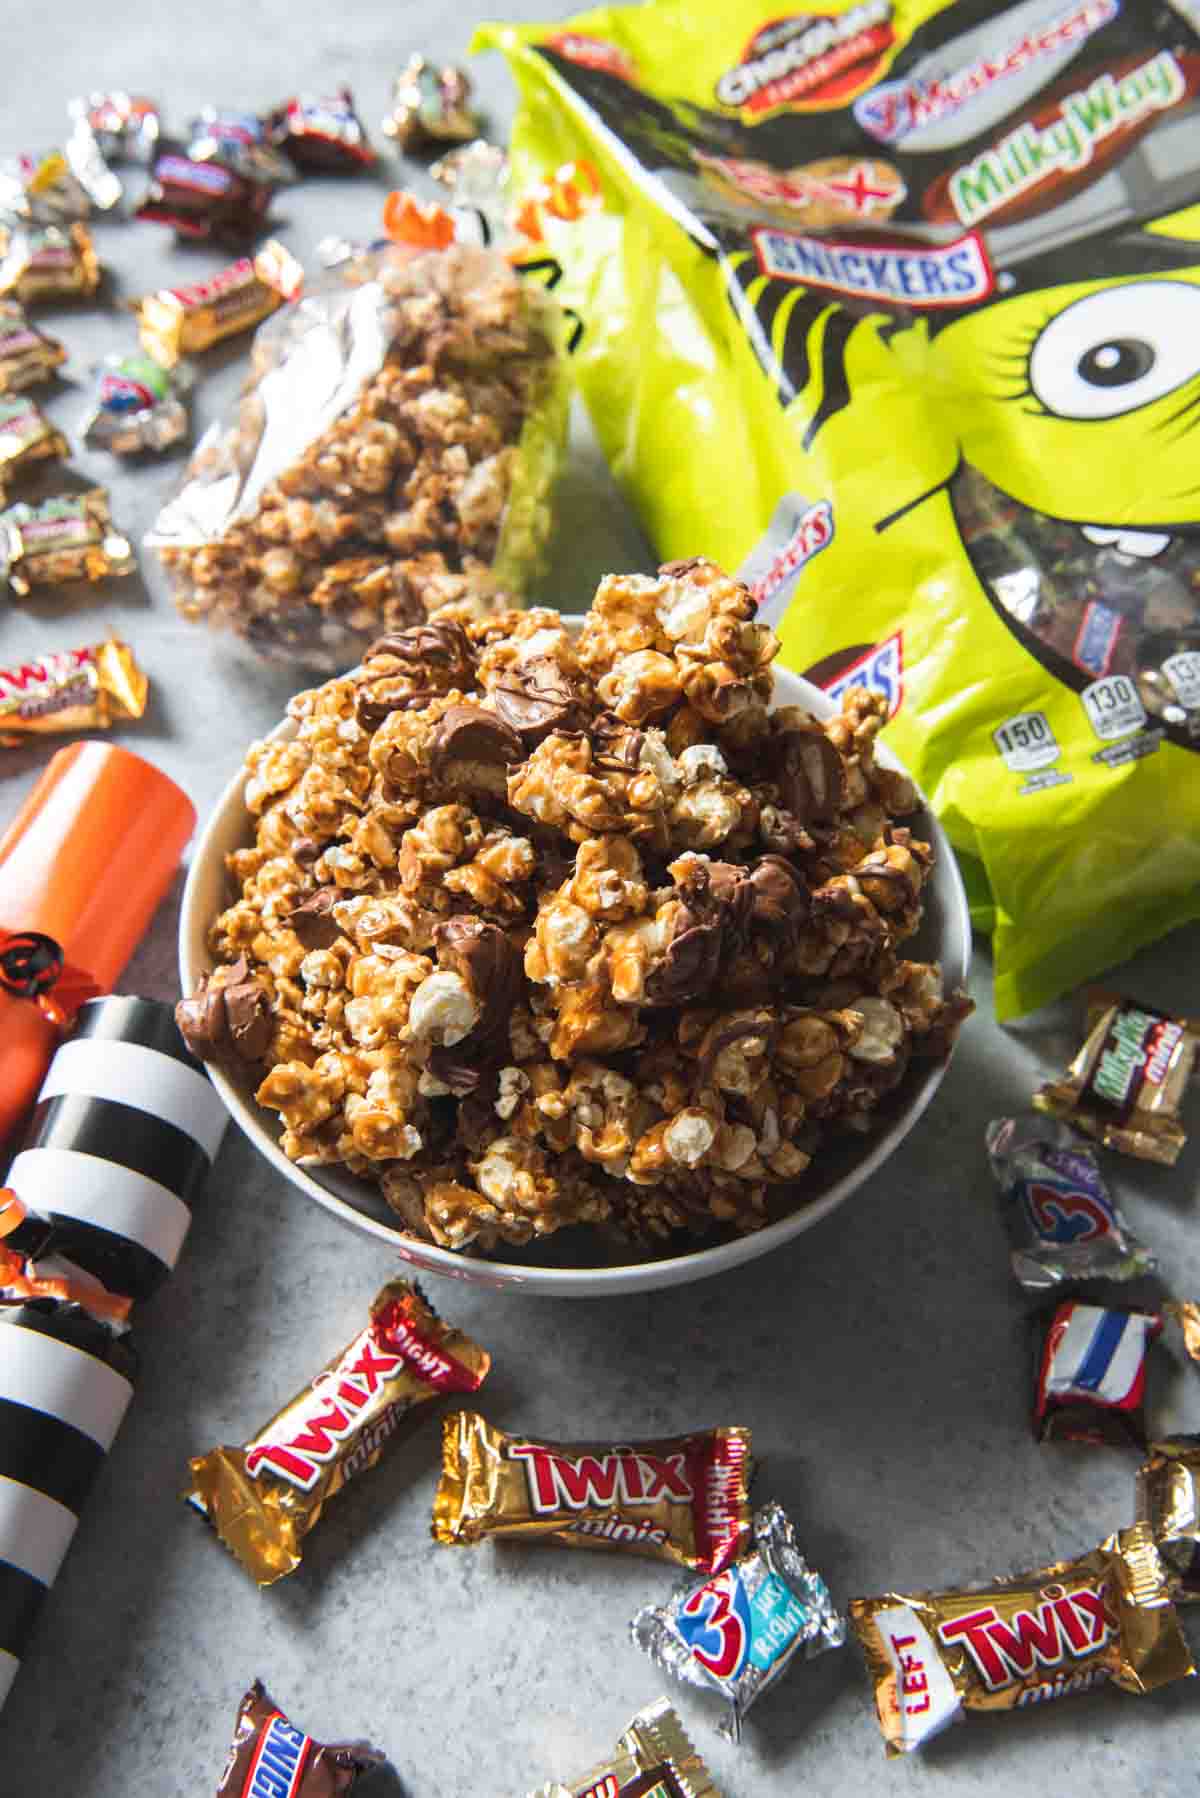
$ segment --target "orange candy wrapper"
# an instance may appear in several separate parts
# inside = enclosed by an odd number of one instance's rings
[[[373,1303],[368,1324],[315,1378],[242,1447],[220,1447],[191,1461],[191,1484],[184,1497],[212,1525],[223,1542],[260,1586],[267,1586],[300,1566],[302,1540],[318,1521],[327,1502],[359,1473],[379,1462],[387,1442],[418,1408],[445,1393],[475,1392],[489,1372],[491,1357],[465,1334],[444,1323],[413,1284],[395,1280],[383,1288]]]

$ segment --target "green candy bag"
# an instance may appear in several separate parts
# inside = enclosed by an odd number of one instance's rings
[[[514,181],[561,300],[583,323],[573,366],[610,464],[664,559],[703,553],[742,573],[783,641],[783,660],[834,693],[862,683],[888,696],[890,740],[931,799],[959,852],[977,926],[993,932],[996,1012],[1003,1019],[1048,1001],[1200,911],[1200,305],[1200,7],[1107,0],[1027,0],[1001,11],[973,0],[824,0],[820,11],[788,15],[755,0],[663,0],[637,7],[601,8],[556,25],[484,26],[474,44],[505,51],[522,94],[513,147]]]

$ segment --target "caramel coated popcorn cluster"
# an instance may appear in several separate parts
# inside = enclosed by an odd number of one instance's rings
[[[795,706],[769,711],[776,644],[745,588],[702,559],[603,581],[577,637],[547,610],[425,623],[379,640],[360,669],[294,699],[295,737],[252,746],[245,801],[257,820],[254,844],[228,858],[239,896],[211,929],[217,971],[180,1014],[192,1047],[253,1071],[259,1102],[281,1114],[285,1153],[303,1165],[341,1163],[376,1181],[412,1233],[454,1249],[525,1243],[568,1224],[597,1223],[646,1242],[678,1229],[761,1226],[772,1188],[799,1182],[831,1126],[864,1131],[914,1056],[944,1055],[970,1005],[960,992],[944,997],[938,967],[902,958],[902,946],[919,925],[932,852],[897,820],[916,809],[912,783],[874,760],[884,705],[860,688],[827,725]]]
[[[549,529],[549,466],[534,468],[520,441],[533,411],[553,407],[554,348],[541,296],[527,290],[502,258],[465,244],[434,253],[378,263],[371,286],[346,307],[336,328],[306,300],[298,320],[285,319],[286,335],[260,332],[248,389],[228,430],[207,437],[188,466],[187,483],[152,533],[184,616],[233,630],[261,652],[328,668],[347,665],[382,631],[403,629],[446,606],[469,618],[512,603],[503,582],[532,572]],[[346,364],[325,412],[334,417],[281,459],[277,445],[296,433],[288,409],[326,382],[339,356]],[[228,492],[240,496],[229,517],[219,516]],[[216,529],[188,529],[217,513]],[[548,425],[537,455],[547,461]]]

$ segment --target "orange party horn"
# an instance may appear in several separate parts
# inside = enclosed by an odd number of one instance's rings
[[[63,1032],[84,999],[110,991],[169,886],[195,822],[194,806],[174,782],[139,756],[112,745],[87,740],[58,750],[0,842],[0,1143],[12,1134],[33,1100]]]

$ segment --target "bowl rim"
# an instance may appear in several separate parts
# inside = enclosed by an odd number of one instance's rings
[[[836,1210],[896,1151],[921,1118],[943,1083],[954,1049],[945,1058],[927,1063],[918,1078],[904,1077],[913,1086],[904,1103],[863,1156],[820,1195],[760,1229],[722,1243],[648,1261],[606,1266],[537,1266],[475,1258],[411,1236],[401,1227],[367,1215],[284,1155],[258,1106],[214,1063],[206,1068],[233,1121],[261,1154],[293,1185],[348,1227],[373,1236],[423,1271],[494,1288],[550,1296],[604,1297],[703,1280],[784,1246]],[[181,903],[178,948],[181,990],[189,995],[213,964],[205,946],[210,919],[198,916],[213,857],[222,856],[232,810],[242,803],[247,776],[244,761],[219,794],[194,847]],[[953,848],[919,787],[918,795],[935,849],[935,869],[947,912],[939,956],[946,991],[966,982],[972,932],[967,896]],[[823,690],[789,669],[776,666],[773,671],[782,688],[777,703],[803,705],[818,717],[829,718],[840,709]],[[286,715],[267,735],[267,740],[294,736],[297,723]],[[908,772],[885,743],[878,743],[879,760],[901,772]],[[560,614],[576,631],[582,624],[581,614]]]

